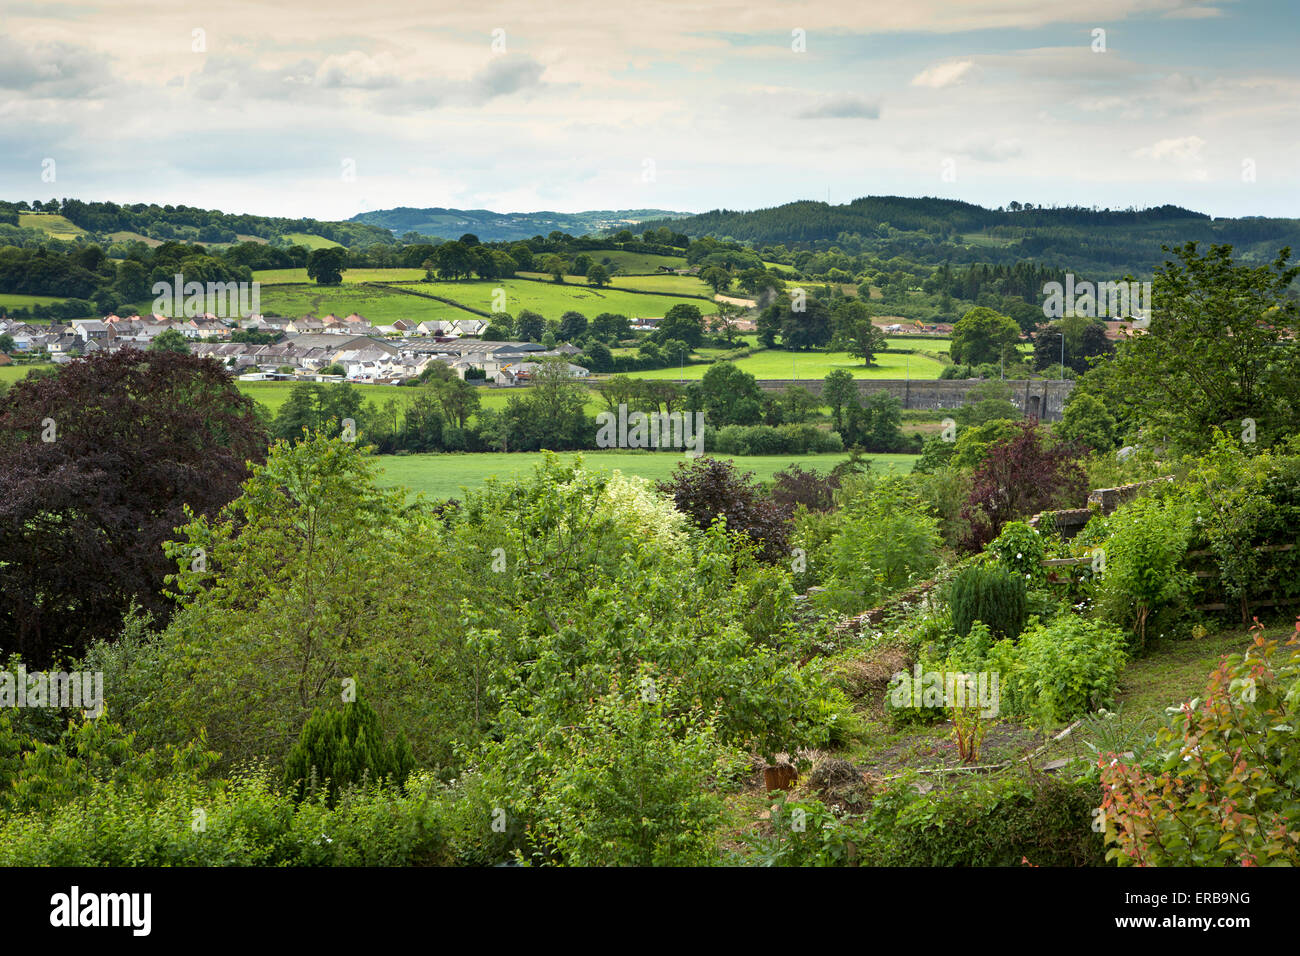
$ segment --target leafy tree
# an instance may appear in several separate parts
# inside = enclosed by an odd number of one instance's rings
[[[600,339],[607,342],[616,342],[630,334],[630,321],[626,316],[609,313],[601,313],[592,320],[591,329],[591,334]]]
[[[520,340],[531,342],[540,342],[545,331],[545,318],[532,310],[522,310],[515,321],[515,331]]]
[[[586,270],[586,275],[589,285],[598,288],[602,287],[610,283],[610,278],[606,269],[601,264],[593,264]]]
[[[570,310],[565,312],[561,315],[557,337],[564,341],[572,341],[581,337],[586,333],[588,326],[588,319],[579,312]]]
[[[963,516],[970,526],[967,545],[977,549],[995,538],[1007,521],[1028,517],[1041,511],[1057,507],[1078,506],[1086,489],[1084,472],[1077,459],[1082,449],[1068,443],[1051,445],[1036,422],[1020,422],[1015,425],[1018,431],[1013,437],[995,442],[989,448],[982,463],[975,469],[972,488]]]
[[[1063,420],[1053,427],[1053,434],[1065,440],[1072,440],[1083,446],[1102,452],[1110,451],[1118,445],[1117,425],[1116,420],[1099,398],[1082,391],[1077,396],[1072,394],[1067,402]]]
[[[679,303],[668,310],[664,317],[655,330],[654,339],[660,345],[671,338],[684,342],[693,350],[699,347],[703,339],[704,327],[702,315],[698,307],[684,303]]]
[[[347,251],[339,247],[326,247],[311,251],[307,261],[307,276],[319,285],[332,286],[340,285],[342,281],[342,273],[346,267]]]
[[[728,533],[746,535],[754,544],[760,557],[766,562],[777,562],[788,558],[789,511],[766,496],[754,482],[752,472],[738,472],[733,463],[706,456],[679,464],[668,480],[657,484],[656,489],[672,498],[678,508],[701,530],[706,530],[720,517],[725,520]]]
[[[714,426],[754,424],[760,420],[762,407],[762,394],[753,375],[744,371],[732,362],[716,362],[707,369],[701,381],[701,386],[704,408],[709,421]]]
[[[1240,434],[1244,418],[1257,422],[1256,446],[1263,448],[1300,429],[1300,329],[1297,304],[1288,291],[1300,268],[1288,265],[1290,249],[1283,249],[1271,264],[1256,266],[1234,263],[1231,245],[1213,245],[1203,256],[1194,242],[1171,250],[1179,261],[1168,261],[1154,275],[1152,313],[1148,326],[1118,348],[1111,391],[1139,396],[1135,407],[1140,420],[1183,448],[1196,451],[1211,447],[1215,426]]]
[[[844,411],[848,408],[856,407],[859,403],[859,391],[852,373],[845,369],[835,369],[825,377],[822,392],[822,401],[831,408],[834,426],[837,431],[842,431],[844,427]]]
[[[148,351],[166,351],[187,354],[191,352],[189,342],[183,334],[175,329],[169,328],[157,335],[150,343],[148,347]]]
[[[725,291],[731,284],[733,277],[727,269],[718,266],[714,266],[700,271],[700,279],[710,286],[716,294]]]
[[[11,335],[6,333],[4,334],[0,334],[0,353],[11,353],[14,349],[14,341]]]
[[[886,337],[882,331],[869,320],[858,320],[847,332],[846,350],[852,355],[863,359],[865,365],[872,365],[876,353],[885,350],[888,346]]]
[[[262,460],[267,440],[251,400],[238,391],[218,362],[177,353],[124,350],[71,362],[55,375],[20,380],[0,400],[0,477],[7,492],[0,499],[0,651],[19,651],[30,664],[46,665],[61,653],[79,653],[90,639],[114,632],[132,600],[164,621],[171,609],[161,590],[170,565],[160,548],[189,510],[210,515],[234,497],[247,474],[246,462]]]
[[[954,326],[950,354],[954,362],[975,365],[988,362],[997,363],[1006,351],[1014,349],[1020,338],[1021,330],[1013,320],[983,306],[970,309]]]

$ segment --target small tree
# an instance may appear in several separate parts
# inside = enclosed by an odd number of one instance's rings
[[[340,708],[325,709],[317,708],[304,726],[298,741],[287,757],[284,778],[285,785],[299,801],[319,787],[327,793],[327,804],[332,806],[341,790],[366,783],[379,783],[387,779],[401,785],[414,767],[414,758],[404,735],[399,734],[391,744],[385,743],[377,714],[365,701],[359,699]]]

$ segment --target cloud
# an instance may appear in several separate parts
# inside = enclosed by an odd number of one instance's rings
[[[399,69],[391,54],[383,54],[373,57],[355,50],[341,55],[330,56],[316,69],[314,84],[323,88],[379,89],[394,87],[400,83]]]
[[[1190,7],[1182,7],[1171,10],[1164,15],[1166,19],[1197,19],[1216,18],[1224,15],[1223,11],[1219,8],[1211,6],[1194,6]]]
[[[82,99],[107,94],[113,80],[101,59],[85,55],[87,51],[59,43],[21,43],[12,37],[0,36],[0,89],[20,91],[33,98],[48,99]]]
[[[807,108],[798,114],[799,119],[878,119],[880,114],[880,104],[862,98],[849,96],[829,100],[818,106]]]
[[[1134,158],[1158,161],[1169,159],[1181,162],[1199,161],[1201,148],[1206,145],[1206,141],[1198,136],[1193,135],[1177,138],[1162,139],[1151,146],[1138,149],[1132,154]]]
[[[959,82],[974,66],[974,62],[969,60],[942,63],[929,67],[913,78],[911,85],[935,88],[943,88]]]
[[[481,102],[500,96],[508,95],[538,85],[545,68],[535,60],[525,56],[496,57],[472,79],[469,90],[471,98]]]

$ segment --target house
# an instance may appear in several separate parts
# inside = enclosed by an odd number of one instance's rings
[[[286,324],[284,328],[285,332],[292,334],[299,334],[307,332],[322,332],[324,328],[324,324],[322,320],[311,315],[307,315],[299,319],[295,319]]]
[[[102,321],[93,319],[89,320],[73,320],[71,324],[74,335],[83,342],[93,340],[107,340],[109,332],[109,326]]]
[[[534,362],[523,362],[510,366],[508,370],[512,372],[517,380],[525,380],[531,377],[540,367],[540,363]],[[569,363],[567,369],[570,378],[585,378],[590,376],[589,369]]]

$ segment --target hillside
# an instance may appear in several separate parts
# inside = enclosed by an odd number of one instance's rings
[[[1255,262],[1273,258],[1280,246],[1300,244],[1300,220],[1256,217],[1214,219],[1204,214],[1170,205],[1144,209],[1038,208],[1016,202],[995,210],[952,199],[887,197],[862,197],[842,206],[804,200],[752,211],[720,209],[684,218],[645,223],[648,228],[664,225],[694,238],[709,235],[765,246],[779,245],[821,248],[836,246],[849,253],[867,252],[884,259],[896,256],[928,264],[1037,262],[1081,273],[1113,274],[1148,273],[1166,259],[1160,247],[1190,241],[1232,243],[1241,257]]]
[[[573,213],[561,213],[549,211],[498,213],[484,209],[468,210],[438,207],[428,208],[397,207],[392,209],[369,211],[354,216],[350,221],[384,228],[399,236],[413,231],[425,236],[452,239],[469,232],[486,241],[523,240],[557,231],[579,236],[626,228],[634,229],[647,220],[670,221],[690,214],[659,209],[596,210]]]

